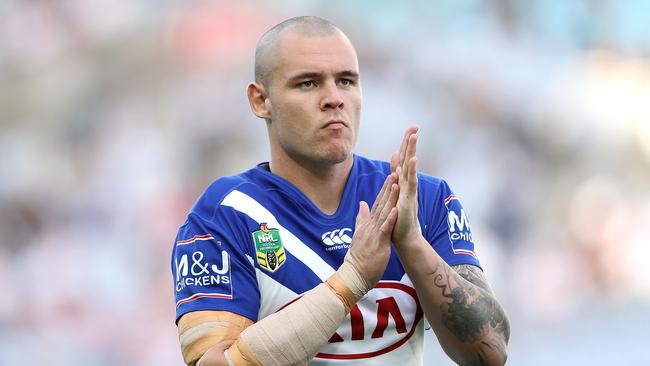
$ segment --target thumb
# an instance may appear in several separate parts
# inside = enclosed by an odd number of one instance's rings
[[[359,207],[359,211],[356,218],[356,226],[359,226],[359,224],[365,221],[369,218],[370,214],[370,210],[368,204],[364,201],[360,201]]]

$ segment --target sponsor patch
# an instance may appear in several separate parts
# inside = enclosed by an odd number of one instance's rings
[[[267,227],[267,223],[261,223],[259,230],[253,232],[252,234],[256,249],[257,263],[263,268],[271,272],[275,272],[278,268],[282,266],[286,260],[286,255],[278,229],[270,228]]]
[[[331,337],[328,342],[322,346],[315,358],[321,361],[330,360],[334,363],[339,359],[344,365],[346,360],[350,361],[360,359],[368,360],[381,355],[386,354],[407,343],[416,332],[424,314],[415,289],[403,283],[394,281],[380,281],[352,308],[350,313]]]
[[[448,226],[448,235],[452,245],[453,252],[456,254],[466,254],[475,256],[474,249],[474,245],[469,221],[463,208],[455,194],[453,194],[443,200],[448,212],[447,216]]]
[[[213,235],[197,235],[188,239],[177,241],[174,257],[174,265],[173,269],[175,282],[175,291],[177,295],[177,307],[185,303],[201,298],[213,298],[232,299],[232,291],[230,257],[227,251],[221,249],[220,241],[215,241]]]

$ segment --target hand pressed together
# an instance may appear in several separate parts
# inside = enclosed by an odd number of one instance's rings
[[[390,240],[399,248],[411,242],[421,234],[418,218],[418,189],[416,148],[418,127],[409,127],[406,131],[399,151],[393,154],[391,161],[391,173],[386,179],[371,209],[370,210],[366,202],[361,202],[356,221],[356,228],[348,255],[352,258],[359,271],[372,288],[381,277],[386,267],[390,254]]]
[[[391,173],[397,175],[400,195],[396,204],[398,215],[392,234],[392,240],[398,249],[416,241],[417,237],[421,235],[420,227],[418,219],[418,189],[417,166],[416,150],[418,135],[418,127],[412,126],[407,129],[400,147],[399,151],[394,153],[391,159]]]
[[[370,287],[374,287],[385,271],[391,252],[390,248],[391,234],[397,218],[397,211],[395,207],[399,193],[399,187],[396,183],[396,174],[390,174],[386,179],[371,209],[368,207],[367,203],[362,201],[356,219],[356,226],[351,245],[347,255],[351,256],[359,272],[366,280]]]

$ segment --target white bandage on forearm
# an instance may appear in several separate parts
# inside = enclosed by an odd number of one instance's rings
[[[330,338],[342,322],[346,314],[343,304],[333,293],[326,284],[320,284],[299,299],[282,310],[263,319],[240,334],[240,339],[247,345],[254,356],[263,366],[298,365],[306,364]]]
[[[326,283],[321,284],[304,294],[301,298],[280,311],[265,318],[244,330],[236,343],[227,350],[226,356],[233,365],[239,365],[235,360],[243,358],[249,361],[241,364],[250,364],[250,360],[265,366],[296,365],[305,365],[310,360],[335,332],[357,300],[369,290],[369,285],[361,275],[350,256],[346,256],[346,260],[336,273],[329,278]]]

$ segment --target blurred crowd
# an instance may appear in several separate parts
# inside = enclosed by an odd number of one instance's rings
[[[0,2],[0,289],[0,365],[182,365],[175,329],[170,257],[175,233],[195,199],[214,178],[243,171],[269,158],[265,127],[249,110],[244,87],[252,78],[254,42],[269,27],[293,15],[318,15],[333,21],[349,35],[359,52],[365,103],[357,152],[372,158],[388,159],[405,127],[413,123],[421,125],[419,159],[421,171],[446,178],[463,203],[470,217],[478,254],[512,322],[510,365],[539,365],[646,365],[650,363],[645,324],[650,323],[650,157],[650,2],[642,0],[490,0],[388,2],[384,1],[238,1],[7,1]],[[450,365],[433,339],[428,345],[425,365]]]

